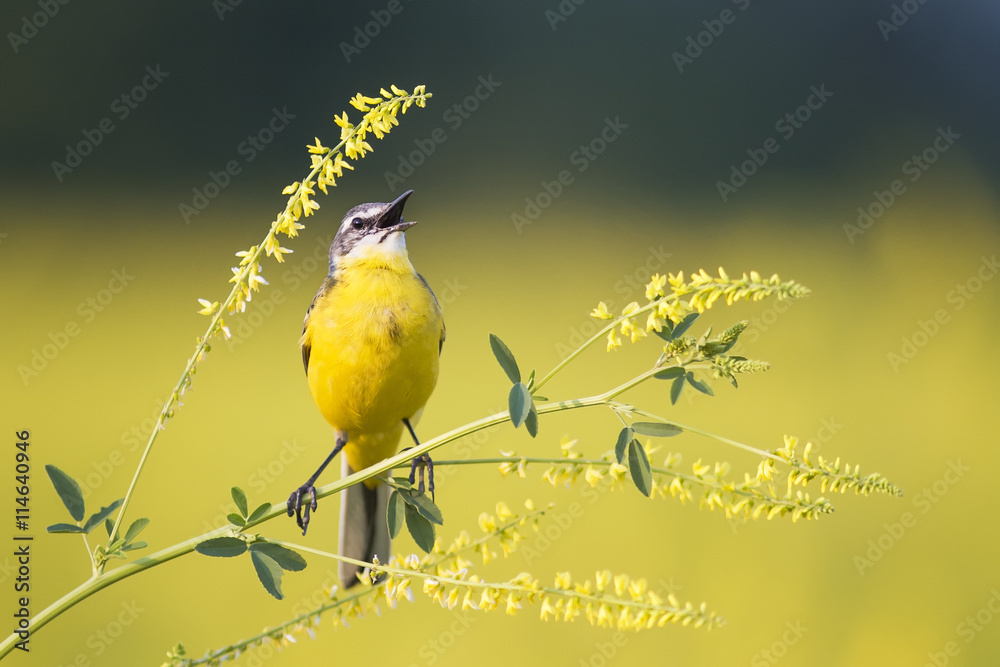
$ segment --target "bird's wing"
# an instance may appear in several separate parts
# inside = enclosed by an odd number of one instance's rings
[[[426,280],[422,275],[418,273],[417,276],[433,298],[436,309],[440,316],[442,312],[440,305],[436,296]],[[446,328],[442,314],[441,323],[442,328],[439,343],[439,354],[440,354],[446,339]]]
[[[303,363],[306,374],[308,375],[308,371],[311,348],[311,339],[308,338],[307,333],[308,324],[311,313],[318,300],[336,285],[336,280],[331,272],[326,278],[317,292],[308,308],[303,321],[303,330],[300,342]]]

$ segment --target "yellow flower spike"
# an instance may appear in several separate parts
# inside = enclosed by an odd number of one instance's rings
[[[597,625],[601,627],[612,627],[614,619],[609,606],[606,604],[601,604],[597,616]]]
[[[446,605],[449,610],[454,609],[457,605],[460,592],[458,587],[454,587],[450,592],[447,597]]]
[[[545,596],[542,600],[540,615],[541,620],[546,621],[551,617],[557,617],[557,610],[552,604],[549,597]]]
[[[504,502],[501,501],[497,503],[496,508],[497,516],[500,522],[506,523],[515,516],[514,514]]]
[[[608,339],[607,351],[612,351],[616,349],[621,346],[621,341],[614,330],[613,330],[608,333],[607,341]]]
[[[505,613],[512,616],[516,615],[518,610],[522,607],[519,601],[519,597],[512,593],[508,593],[506,603],[506,608]]]
[[[621,314],[623,316],[629,316],[633,314],[640,309],[638,302],[633,301],[624,307]]]
[[[598,592],[603,593],[612,579],[612,572],[609,570],[597,571],[595,578],[596,582],[596,588]]]
[[[605,303],[602,300],[595,309],[590,313],[591,317],[593,317],[604,320],[608,320],[613,319],[613,315],[609,312]]]
[[[566,572],[561,572],[556,574],[555,579],[555,588],[562,590],[571,590],[572,586],[571,575],[568,571]]]
[[[652,275],[650,283],[646,286],[645,295],[648,301],[653,301],[659,297],[664,296],[664,288],[668,278],[657,273]]]
[[[623,596],[629,584],[629,577],[625,574],[619,574],[614,577],[615,594],[619,598]]]
[[[653,331],[660,332],[666,323],[665,319],[659,315],[658,310],[651,310],[648,316],[646,327],[646,331]]]
[[[603,474],[598,470],[592,466],[588,466],[585,475],[585,480],[591,487],[596,488],[603,480]]]
[[[216,301],[215,302],[211,302],[205,299],[198,299],[198,302],[204,307],[199,311],[199,314],[208,315],[212,315],[219,309],[220,303]]]
[[[479,515],[478,523],[481,530],[485,533],[491,533],[497,529],[497,525],[494,517],[484,512]]]

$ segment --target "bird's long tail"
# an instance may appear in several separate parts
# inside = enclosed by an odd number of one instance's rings
[[[339,545],[339,551],[342,556],[369,562],[377,555],[380,562],[387,563],[390,553],[390,539],[386,518],[387,504],[391,489],[388,485],[381,483],[371,489],[364,483],[354,485],[342,491]],[[340,562],[338,572],[343,586],[347,588],[359,583],[358,576],[364,569],[354,564]],[[342,460],[342,477],[355,473],[344,456]]]

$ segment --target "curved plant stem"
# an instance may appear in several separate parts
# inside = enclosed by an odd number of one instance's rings
[[[163,549],[156,553],[129,563],[105,573],[98,573],[37,614],[30,622],[29,630],[33,634],[64,612],[95,593],[120,580],[192,552],[199,543],[211,538],[231,534],[238,529],[234,526],[225,526]],[[377,464],[317,489],[317,498],[326,497],[369,478],[379,475],[419,456],[460,438],[508,421],[510,412],[504,411],[480,419],[452,430],[384,460]],[[545,404],[537,407],[538,414],[550,413],[605,404],[614,396],[624,390],[623,385],[604,394],[583,398]],[[281,500],[256,522],[247,525],[247,529],[286,514],[287,501]],[[0,659],[11,652],[19,639],[18,634],[10,634],[0,645]]]
[[[209,349],[209,340],[220,330],[223,313],[229,313],[232,305],[247,283],[247,278],[278,231],[278,222],[291,216],[293,210],[300,202],[298,190],[290,195],[282,213],[276,218],[264,240],[253,249],[241,262],[240,268],[232,280],[234,286],[226,299],[216,310],[204,334],[199,338],[196,346],[171,394],[163,406],[147,442],[118,513],[108,543],[108,547],[115,540],[139,479],[155,441],[165,425],[186,387],[190,384],[194,370]],[[358,125],[333,148],[328,150],[322,159],[317,161],[302,183],[312,182],[324,168],[355,135],[363,125]],[[388,105],[403,101],[410,96],[397,96],[380,103],[379,106]],[[105,563],[98,564],[98,572],[103,572]]]

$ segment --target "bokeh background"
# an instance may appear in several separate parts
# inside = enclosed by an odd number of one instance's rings
[[[600,299],[619,307],[640,295],[650,270],[758,270],[802,281],[814,294],[778,313],[769,302],[713,311],[706,324],[754,321],[745,353],[774,363],[770,372],[670,407],[663,387],[645,387],[630,398],[647,408],[760,447],[777,447],[786,433],[813,440],[822,452],[885,474],[905,490],[905,497],[837,498],[837,513],[815,522],[734,524],[720,515],[626,491],[591,497],[545,486],[536,467],[527,480],[501,479],[493,465],[441,476],[438,497],[451,538],[501,499],[516,507],[527,497],[581,516],[541,524],[554,538],[480,572],[498,580],[528,569],[545,581],[564,569],[583,577],[605,567],[634,574],[723,613],[729,624],[711,632],[674,627],[626,636],[578,623],[543,624],[533,608],[516,617],[445,612],[423,600],[336,630],[329,622],[281,653],[255,651],[237,664],[557,665],[944,665],[994,665],[1000,650],[998,541],[995,514],[998,289],[998,42],[999,8],[992,2],[646,2],[384,3],[115,2],[63,4],[14,0],[3,4],[0,257],[4,294],[2,405],[9,483],[0,495],[13,510],[13,432],[30,428],[34,464],[32,610],[39,611],[90,574],[79,539],[44,534],[43,526],[67,519],[41,468],[52,462],[84,482],[89,510],[123,495],[152,422],[205,325],[195,299],[224,297],[234,252],[260,240],[282,203],[281,188],[307,172],[306,143],[337,141],[332,118],[355,92],[424,83],[435,97],[425,110],[414,110],[327,198],[296,241],[288,264],[264,266],[271,284],[233,324],[235,340],[216,344],[178,415],[159,439],[129,513],[153,519],[143,535],[155,550],[200,533],[226,513],[229,486],[241,485],[255,501],[279,501],[314,470],[333,436],[308,397],[297,348],[302,315],[323,275],[324,250],[347,207],[415,189],[407,214],[423,223],[408,234],[411,258],[443,300],[449,333],[439,383],[419,428],[425,438],[501,408],[508,384],[488,350],[487,333],[500,334],[527,368],[549,369],[592,322],[586,315]],[[107,589],[45,627],[10,665],[156,665],[178,640],[195,656],[275,625],[320,597],[336,568],[313,557],[306,572],[285,577],[283,603],[266,596],[245,559],[231,563],[189,555]],[[495,456],[501,449],[553,457],[563,436],[579,438],[578,450],[596,456],[613,444],[617,420],[598,410],[543,419],[537,441],[506,427],[437,456]],[[654,342],[610,354],[595,348],[544,392],[553,399],[597,392],[636,373],[658,354]],[[666,444],[686,459],[729,460],[737,471],[754,469],[752,456],[684,434]],[[717,186],[773,136],[779,150],[724,199]],[[335,550],[338,499],[323,501],[306,543]],[[563,169],[575,179],[527,225],[512,222]],[[812,87],[832,94],[790,135],[775,124],[809,100]],[[0,608],[9,625],[15,604],[13,556],[0,556]],[[194,215],[182,211],[231,160],[240,170]],[[624,128],[582,172],[578,150],[597,138],[609,118]],[[88,136],[101,138],[70,172],[53,165]],[[268,127],[277,110],[286,119],[259,149],[244,143]],[[265,534],[301,540],[289,521],[273,521]],[[64,345],[29,372],[35,353],[61,339]],[[439,127],[446,141],[409,158]],[[421,163],[399,183],[401,160]],[[876,214],[859,227],[859,206]]]

